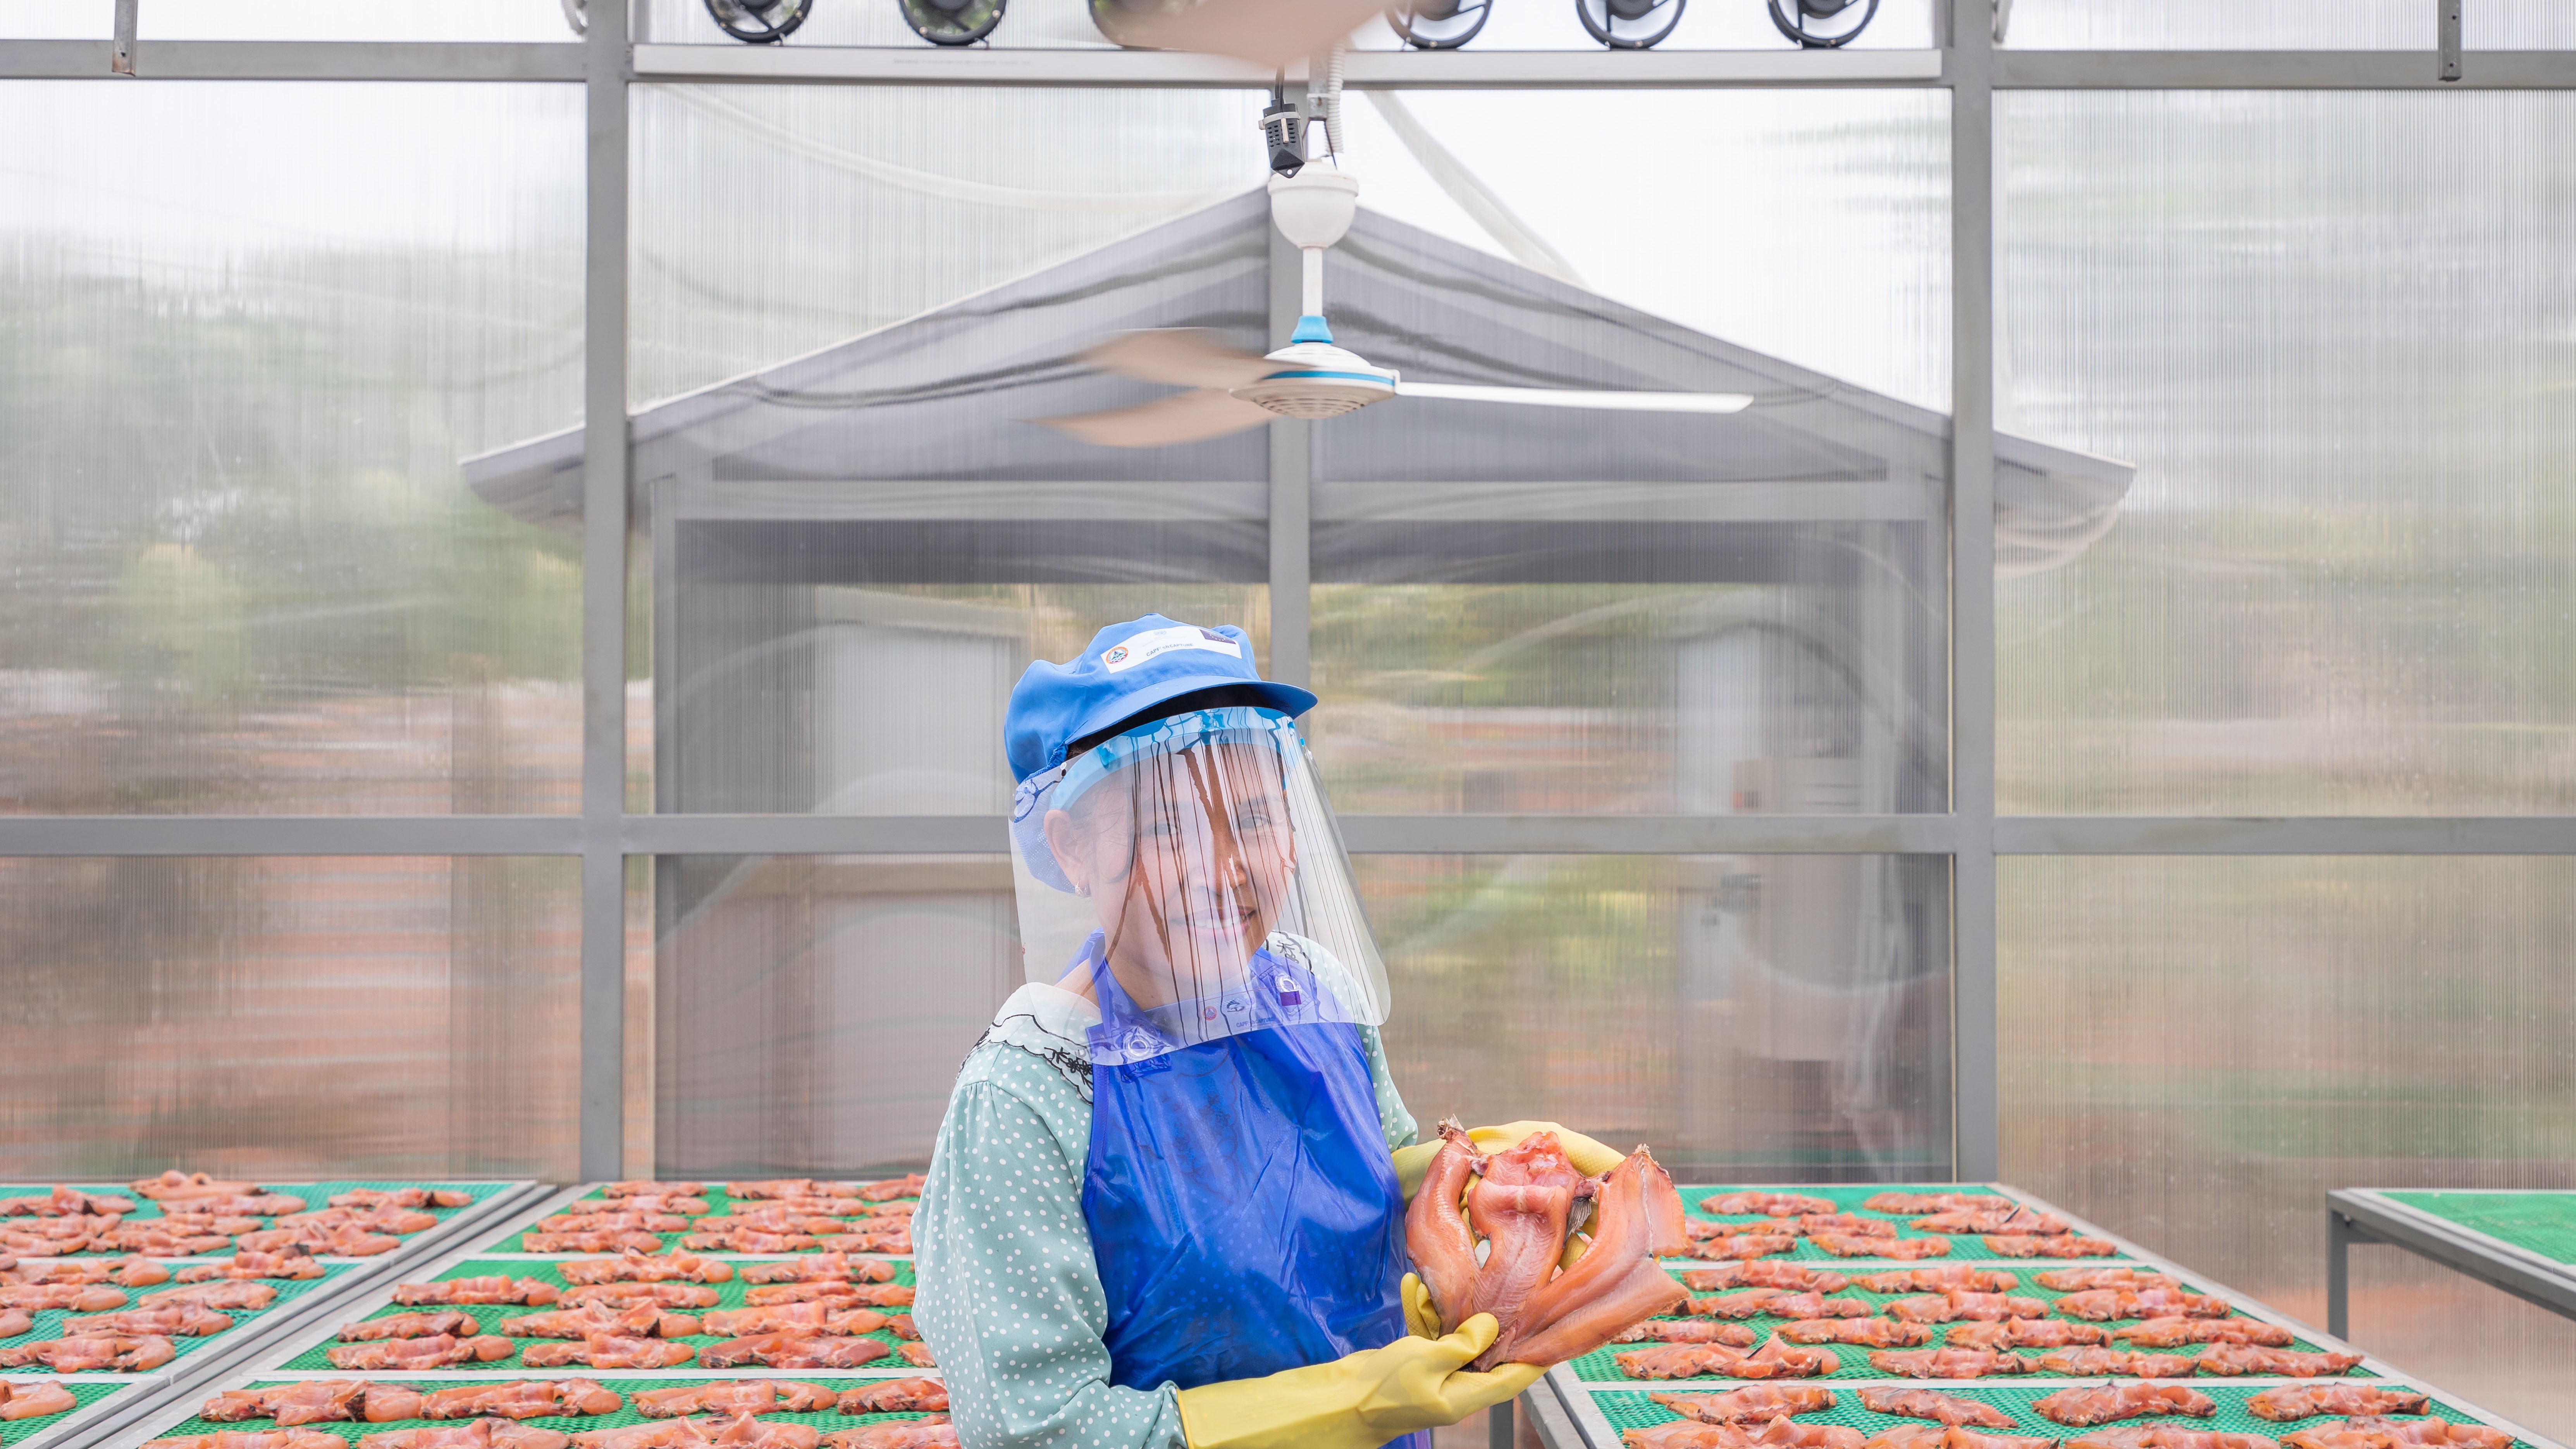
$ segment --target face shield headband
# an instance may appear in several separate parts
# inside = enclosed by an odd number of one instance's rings
[[[1092,998],[1104,1017],[1093,1043],[1095,1060],[1127,1062],[1241,1031],[1318,1021],[1381,1022],[1387,998],[1383,966],[1367,928],[1339,838],[1292,720],[1271,709],[1232,707],[1173,715],[1111,739],[1021,784],[1014,803],[1013,848],[1022,940],[1029,978]]]

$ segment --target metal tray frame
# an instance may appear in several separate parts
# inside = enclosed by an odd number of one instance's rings
[[[2381,1243],[2406,1249],[2563,1317],[2576,1319],[2576,1265],[2562,1263],[2386,1196],[2388,1189],[2352,1188],[2328,1193],[2328,1326],[2338,1336],[2348,1331],[2349,1249],[2355,1243]],[[2443,1189],[2447,1192],[2533,1194],[2525,1189]],[[2565,1193],[2572,1203],[2576,1203],[2576,1193]]]

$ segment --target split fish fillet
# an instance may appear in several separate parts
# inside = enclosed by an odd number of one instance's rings
[[[1986,1403],[1925,1389],[1874,1385],[1857,1390],[1863,1407],[1877,1413],[1931,1420],[1947,1425],[2005,1430],[2017,1427],[2014,1420]]]
[[[944,1415],[933,1415],[920,1419],[888,1422],[824,1435],[821,1449],[957,1449],[960,1443],[957,1431]]]
[[[778,1332],[737,1338],[708,1347],[699,1353],[700,1366],[710,1369],[757,1367],[806,1370],[856,1368],[889,1356],[891,1350],[883,1340],[861,1337],[835,1337]]]
[[[1759,1384],[1712,1394],[1649,1393],[1648,1399],[1683,1417],[1705,1423],[1766,1423],[1776,1417],[1831,1410],[1838,1403],[1834,1389],[1792,1384]]]
[[[1853,1281],[1865,1290],[1879,1294],[1969,1292],[2006,1293],[2019,1286],[2018,1276],[2009,1272],[1979,1268],[1964,1264],[1937,1264],[1920,1267],[1859,1275]]]
[[[1776,1217],[1793,1217],[1811,1214],[1829,1214],[1838,1211],[1837,1205],[1827,1199],[1794,1193],[1748,1190],[1704,1198],[1699,1205],[1702,1210],[1721,1216],[1764,1215]]]
[[[2145,1382],[2067,1389],[2036,1399],[2031,1408],[2056,1422],[2074,1427],[2086,1427],[2130,1418],[2177,1415],[2207,1418],[2217,1413],[2215,1401],[2183,1385]]]
[[[2198,1366],[2191,1356],[2147,1353],[2100,1347],[2081,1346],[2053,1350],[2041,1355],[2037,1361],[2041,1371],[2058,1376],[2075,1377],[2119,1376],[2141,1378],[2177,1378],[2194,1376]]]
[[[2424,1414],[2428,1396],[2418,1392],[2354,1384],[2311,1385],[2305,1384],[2266,1389],[2251,1396],[2245,1404],[2249,1413],[2265,1419],[2286,1422],[2327,1414],[2356,1415]]]
[[[2259,1375],[2310,1378],[2343,1374],[2360,1365],[2362,1355],[2325,1352],[2312,1352],[2236,1343],[2212,1343],[2195,1356],[2200,1373],[2218,1376]]]
[[[335,1336],[342,1342],[363,1342],[442,1335],[469,1338],[482,1334],[483,1325],[471,1315],[461,1311],[448,1310],[399,1314],[342,1325]]]
[[[2292,1432],[2281,1441],[2289,1449],[2410,1449],[2457,1445],[2461,1449],[2506,1449],[2516,1441],[2506,1431],[2481,1424],[2450,1423],[2440,1419],[2401,1420],[2375,1416],[2363,1416]]]
[[[491,1334],[459,1338],[447,1334],[434,1336],[337,1345],[326,1349],[326,1357],[335,1369],[358,1371],[422,1371],[481,1362],[493,1362],[508,1357],[514,1346],[510,1339]]]
[[[2061,1348],[2104,1345],[2111,1341],[2110,1331],[2095,1325],[2058,1319],[2009,1319],[1999,1322],[1965,1322],[1949,1327],[1944,1342],[1950,1347],[1995,1349],[2020,1348]]]
[[[404,1306],[450,1305],[463,1306],[542,1306],[556,1302],[562,1290],[540,1279],[487,1276],[396,1285],[391,1301]]]
[[[733,1280],[736,1271],[730,1263],[699,1258],[688,1254],[626,1253],[614,1257],[578,1260],[557,1265],[557,1272],[568,1284],[581,1285],[615,1282],[690,1281],[700,1283],[719,1283]],[[778,1280],[755,1277],[746,1272],[746,1281],[758,1282]],[[762,1268],[782,1266],[763,1264],[746,1266]]]
[[[1940,1348],[1936,1349],[1874,1351],[1868,1355],[1870,1364],[1884,1374],[1903,1377],[1952,1380],[2024,1374],[2034,1371],[2034,1362],[2016,1354],[1985,1349]]]
[[[837,1411],[845,1415],[893,1412],[945,1411],[949,1406],[948,1392],[941,1381],[917,1377],[896,1380],[844,1390],[837,1400]]]
[[[673,1368],[698,1358],[698,1351],[691,1346],[661,1339],[607,1334],[594,1334],[578,1340],[545,1340],[527,1343],[520,1351],[520,1363],[532,1368],[552,1368],[581,1364],[604,1370]],[[514,1341],[500,1338],[500,1343],[509,1344]]]
[[[1990,1234],[1981,1236],[1981,1240],[1987,1250],[1998,1256],[2016,1258],[2047,1257],[2056,1258],[2111,1257],[2118,1255],[2118,1246],[2105,1240],[2075,1235]]]
[[[793,1380],[754,1379],[709,1382],[656,1390],[640,1390],[634,1396],[634,1409],[648,1418],[673,1418],[706,1411],[734,1416],[787,1412],[816,1412],[831,1409],[837,1400],[834,1391],[819,1385]]]

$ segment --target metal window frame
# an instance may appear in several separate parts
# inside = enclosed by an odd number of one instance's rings
[[[1950,91],[1953,402],[1951,570],[1951,814],[1910,816],[1354,815],[1341,822],[1350,848],[1365,853],[1923,853],[1953,860],[1954,1172],[1965,1181],[1997,1177],[1995,872],[2000,855],[2576,855],[2576,817],[1998,817],[1994,811],[1995,667],[1993,556],[1994,94],[2000,90],[2576,89],[2576,51],[2468,51],[2451,81],[2435,51],[2028,51],[1993,43],[1994,0],[1930,0],[1940,43],[1930,51],[1362,52],[1348,58],[1351,89],[1925,88]],[[677,854],[1001,853],[1002,822],[978,817],[628,815],[624,798],[629,459],[625,430],[631,143],[628,88],[654,82],[821,85],[1245,88],[1265,80],[1242,66],[1191,56],[1109,50],[774,47],[649,43],[619,0],[593,0],[586,36],[562,43],[459,43],[135,41],[131,77],[146,80],[580,83],[586,92],[583,762],[580,813],[562,816],[0,816],[0,856],[361,855],[566,855],[581,859],[581,1172],[593,1180],[621,1176],[625,859]],[[1277,676],[1303,681],[1308,671],[1309,424],[1271,425],[1271,663]],[[0,81],[119,79],[112,39],[0,41]]]

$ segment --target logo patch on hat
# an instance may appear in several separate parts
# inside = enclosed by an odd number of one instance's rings
[[[1110,673],[1122,672],[1169,652],[1186,649],[1218,653],[1237,659],[1244,658],[1242,647],[1234,641],[1209,631],[1187,626],[1180,626],[1142,632],[1105,651],[1101,658]]]

